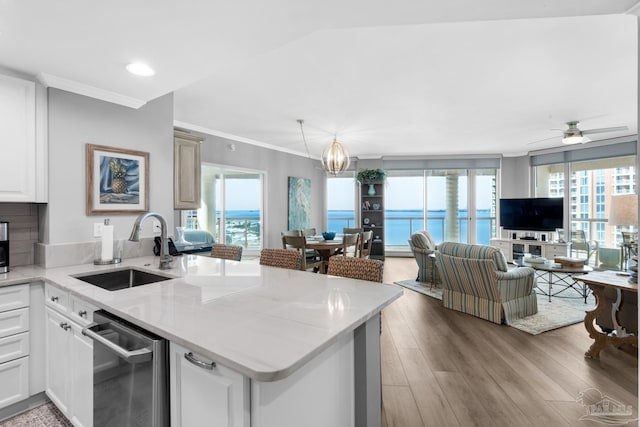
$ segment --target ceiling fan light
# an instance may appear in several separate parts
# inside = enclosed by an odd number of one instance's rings
[[[348,152],[345,147],[334,138],[333,142],[323,151],[321,160],[323,168],[329,173],[335,176],[339,175],[349,167],[350,163],[350,157]]]
[[[563,144],[571,145],[572,144],[578,144],[586,142],[585,138],[581,135],[568,135],[570,136],[565,136],[562,140]]]

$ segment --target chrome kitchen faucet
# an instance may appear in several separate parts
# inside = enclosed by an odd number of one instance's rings
[[[135,242],[139,241],[141,226],[145,219],[149,217],[157,218],[160,221],[161,227],[160,261],[159,266],[160,269],[168,269],[172,268],[173,257],[170,255],[168,247],[167,223],[164,217],[158,213],[148,212],[139,215],[135,220],[129,240]]]

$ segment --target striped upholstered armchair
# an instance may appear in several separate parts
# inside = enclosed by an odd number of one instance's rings
[[[436,267],[433,259],[428,256],[436,251],[436,244],[429,232],[424,230],[412,234],[408,241],[409,245],[418,265],[418,270],[417,281],[422,282],[432,282],[439,283],[439,278],[437,270],[433,271],[431,270]]]
[[[493,322],[510,324],[513,320],[537,313],[537,301],[535,291],[535,279],[534,270],[528,266],[507,271],[506,259],[499,249],[489,246],[447,242],[439,244],[436,253],[436,262],[442,282],[443,292],[443,305],[448,308],[467,313]]]

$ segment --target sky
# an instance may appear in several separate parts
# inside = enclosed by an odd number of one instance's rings
[[[387,177],[385,189],[385,209],[403,210],[410,209],[420,211],[423,207],[423,182],[422,177]],[[333,178],[328,180],[328,210],[352,210],[354,206],[355,191],[352,178]],[[445,177],[437,177],[429,177],[428,207],[432,210],[445,210]],[[478,209],[490,209],[491,177],[483,176],[476,177],[478,191],[476,204]],[[459,183],[459,197],[458,204],[460,208],[466,208],[467,178],[463,176]]]

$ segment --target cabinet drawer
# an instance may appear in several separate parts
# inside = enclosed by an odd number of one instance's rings
[[[2,363],[17,359],[29,355],[29,332],[25,332],[16,335],[12,335],[4,338],[0,338],[0,363]]]
[[[82,325],[87,325],[93,321],[93,312],[98,309],[98,308],[87,302],[70,294],[69,299],[70,315],[71,319],[78,323]]]
[[[0,408],[2,408],[25,399],[29,398],[29,388],[28,365],[29,357],[24,357],[19,359],[14,360],[0,364],[0,384],[3,384],[0,388]]]
[[[0,312],[10,310],[27,307],[29,306],[29,284],[20,284],[22,285],[9,286],[0,288]]]
[[[0,313],[0,338],[28,331],[29,327],[29,308],[20,308],[22,309],[13,310]]]
[[[49,306],[66,313],[68,310],[69,303],[68,298],[68,293],[51,285],[47,284],[45,286],[45,303]]]

